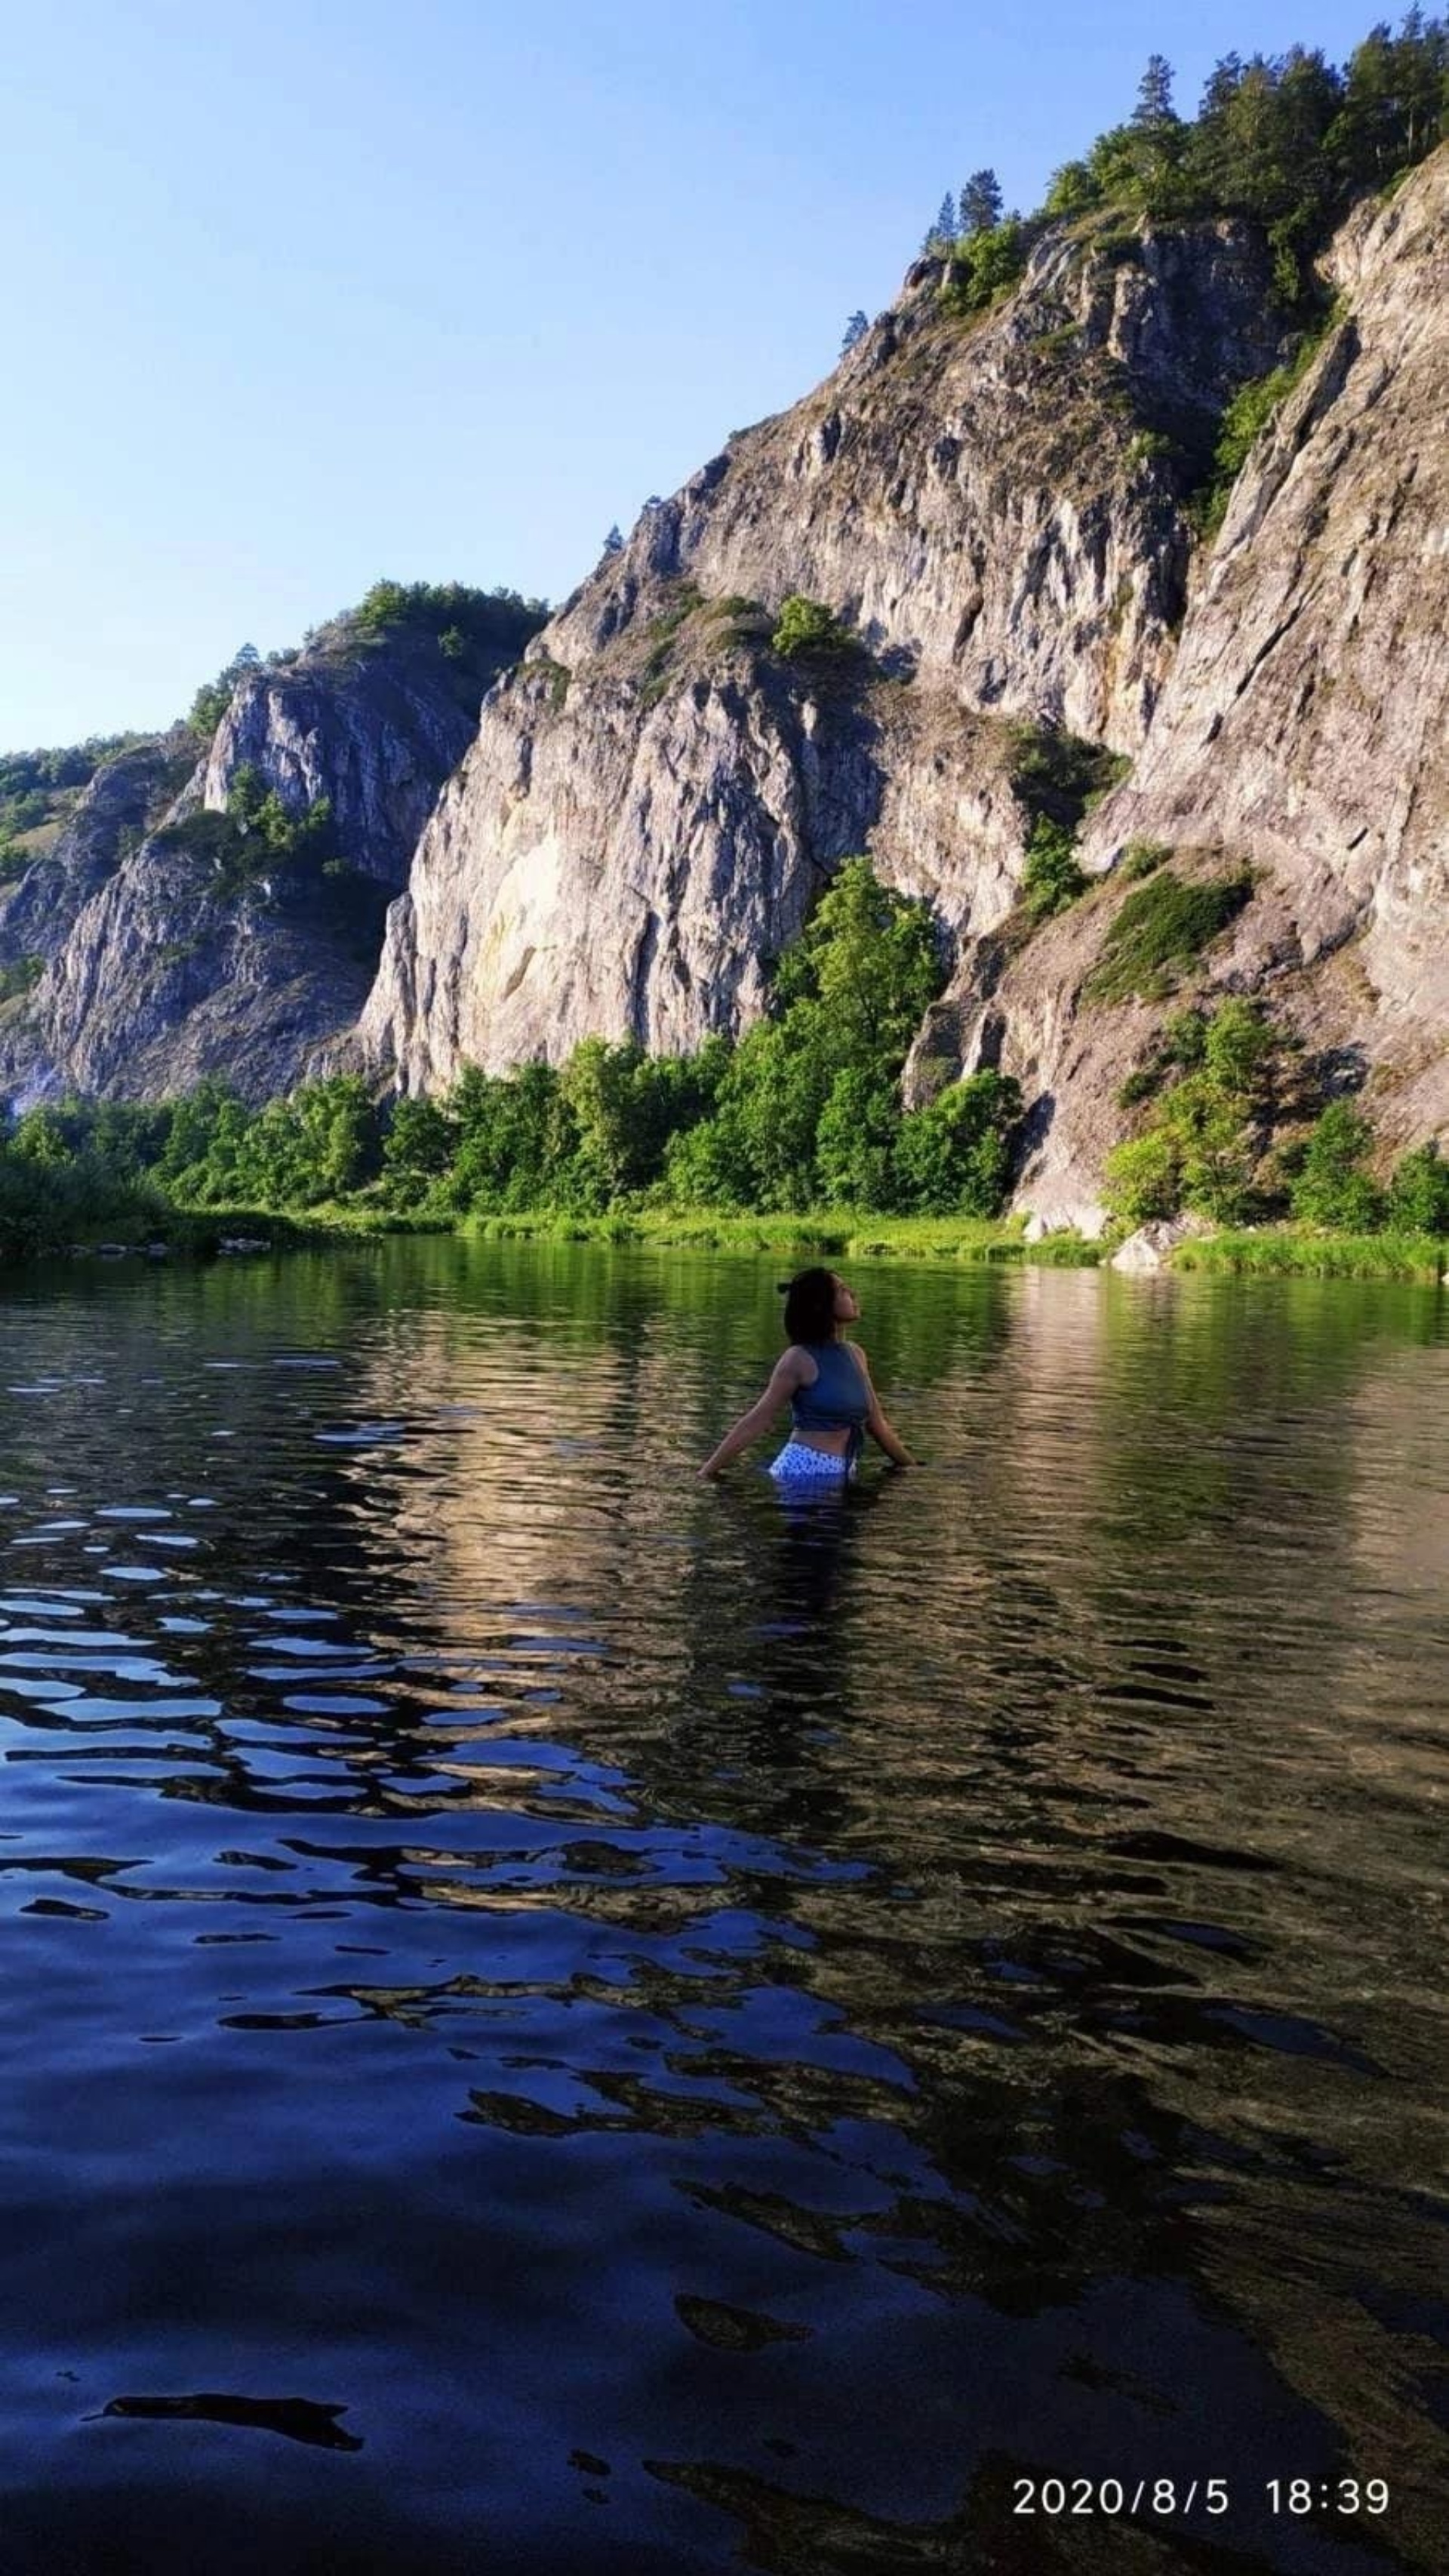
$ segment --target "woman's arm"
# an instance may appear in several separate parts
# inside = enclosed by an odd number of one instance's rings
[[[872,1382],[866,1355],[857,1341],[850,1345],[856,1354],[869,1391],[870,1407],[867,1417],[866,1428],[896,1465],[904,1467],[915,1463],[884,1414]]]
[[[711,1479],[735,1456],[766,1429],[792,1395],[800,1380],[799,1354],[793,1345],[782,1354],[762,1395],[752,1407],[737,1420],[699,1471],[699,1480]]]

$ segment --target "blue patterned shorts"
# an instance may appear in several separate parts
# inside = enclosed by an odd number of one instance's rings
[[[782,1482],[837,1485],[847,1480],[854,1472],[854,1460],[847,1454],[831,1454],[791,1440],[773,1461],[768,1471],[772,1478]]]

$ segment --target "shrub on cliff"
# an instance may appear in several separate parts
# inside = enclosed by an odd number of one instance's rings
[[[784,659],[842,659],[860,652],[859,641],[826,605],[795,593],[783,601],[771,639],[773,650]]]
[[[1043,816],[1034,823],[1028,844],[1022,884],[1022,900],[1032,923],[1041,923],[1071,905],[1086,890],[1089,879],[1076,860],[1074,834]]]
[[[1104,1196],[1115,1216],[1132,1226],[1187,1208],[1225,1224],[1264,1212],[1259,1166],[1274,1107],[1284,1040],[1257,1004],[1230,996],[1209,1019],[1195,1011],[1177,1013],[1167,1022],[1150,1061],[1119,1095],[1125,1105],[1147,1093],[1154,1095],[1146,1132],[1119,1145],[1106,1158]]]
[[[1164,865],[1125,897],[1106,934],[1098,963],[1082,986],[1085,1000],[1104,1002],[1160,998],[1177,972],[1193,964],[1250,899],[1253,882],[1251,870],[1240,868],[1214,878],[1186,880]]]
[[[1014,216],[991,227],[968,232],[949,246],[949,261],[939,300],[944,311],[960,319],[986,311],[997,298],[1011,289],[1024,271],[1030,238],[1028,228]]]
[[[377,642],[409,632],[436,638],[448,659],[456,662],[480,655],[494,659],[514,659],[547,620],[547,603],[501,586],[489,591],[462,584],[402,583],[384,578],[374,584],[344,622],[363,642]]]

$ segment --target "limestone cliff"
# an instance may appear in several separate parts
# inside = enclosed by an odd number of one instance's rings
[[[1217,536],[1204,543],[1193,504],[1229,396],[1293,352],[1262,237],[1236,219],[1154,228],[1110,213],[1032,227],[1025,275],[986,313],[963,312],[955,271],[929,259],[830,377],[789,411],[738,433],[676,496],[654,505],[516,662],[500,648],[468,699],[437,632],[369,639],[344,619],[287,666],[248,674],[185,778],[175,738],[127,752],[101,770],[56,846],[0,902],[0,1087],[22,1099],[65,1087],[145,1097],[220,1072],[257,1099],[343,1060],[408,1089],[442,1088],[467,1060],[498,1070],[599,1034],[680,1051],[759,1012],[770,966],[840,858],[866,849],[887,882],[933,903],[953,968],[907,1066],[907,1095],[988,1061],[1019,1076],[1031,1109],[1020,1201],[1054,1218],[1093,1218],[1104,1155],[1124,1126],[1117,1096],[1162,1007],[1091,1000],[1086,989],[1123,898],[1123,852],[1150,841],[1186,879],[1251,869],[1252,898],[1183,979],[1182,993],[1260,992],[1335,1080],[1360,1082],[1386,1142],[1413,1143],[1449,1119],[1444,960],[1449,477],[1442,432],[1449,303],[1449,148],[1353,216],[1326,263],[1341,301],[1320,349],[1248,457]],[[1066,914],[1034,931],[1019,900],[1031,814],[1021,775],[1021,728],[1054,728],[1114,754],[1130,774],[1087,820],[1079,854],[1097,882]],[[227,817],[249,775],[299,819],[329,800],[333,857],[320,872],[261,864]],[[783,656],[772,643],[780,606],[794,593],[826,603],[850,634],[847,649]]]
[[[1085,863],[1106,872],[1130,839],[1171,843],[1187,874],[1248,860],[1257,891],[1201,976],[1272,995],[1317,1047],[1359,1053],[1406,1141],[1444,1122],[1444,864],[1446,195],[1449,155],[1442,151],[1382,206],[1355,216],[1334,248],[1343,315],[1245,467],[1220,535],[1204,550],[1182,505],[1231,391],[1286,354],[1262,242],[1243,225],[1043,228],[1018,291],[985,318],[953,318],[930,261],[826,383],[787,413],[741,433],[672,500],[654,505],[485,702],[478,737],[424,832],[359,1032],[367,1061],[411,1089],[444,1085],[467,1058],[494,1068],[566,1051],[590,1031],[679,1050],[759,1009],[763,964],[797,928],[819,879],[845,851],[868,849],[888,882],[932,899],[955,946],[957,976],[922,1043],[965,1068],[989,1059],[1021,1074],[1034,1109],[1023,1203],[1090,1215],[1105,1149],[1122,1130],[1114,1092],[1142,1043],[1144,1010],[1086,1006],[1081,991],[1119,896],[1115,879],[1029,939],[1015,905],[1028,818],[1012,786],[1009,717],[1062,727],[1131,758],[1132,776],[1090,821]],[[796,591],[826,601],[861,641],[855,657],[782,662],[768,644],[775,611]]]
[[[1134,840],[1170,847],[1179,873],[1208,876],[1245,863],[1256,873],[1254,897],[1202,966],[1210,988],[1260,994],[1330,1069],[1358,1087],[1385,1143],[1405,1147],[1449,1125],[1449,456],[1442,431],[1449,374],[1449,152],[1441,151],[1382,207],[1363,208],[1338,238],[1329,263],[1342,308],[1315,361],[1252,450],[1195,591],[1171,674],[1131,776],[1092,818],[1083,846],[1087,866],[1107,871]],[[994,1061],[1019,1074],[1038,1105],[1038,1145],[1021,1180],[1024,1201],[1060,1218],[1090,1209],[1103,1155],[1122,1129],[1114,1092],[1142,1048],[1152,1015],[1142,1006],[1095,1007],[1081,994],[1120,896],[1113,879],[1024,948],[986,993],[980,955],[965,954],[955,997],[960,1062]]]
[[[55,848],[13,887],[0,917],[0,962],[39,979],[0,1008],[0,1087],[20,1104],[70,1087],[91,1095],[155,1097],[217,1074],[257,1101],[293,1085],[319,1042],[353,1022],[375,972],[384,902],[404,884],[412,851],[441,785],[473,736],[478,699],[502,656],[487,661],[471,693],[432,635],[367,636],[346,618],[322,629],[300,657],[243,674],[209,744],[182,729],[103,765]],[[328,800],[334,866],[307,879],[282,865],[239,865],[222,819],[243,770],[297,817]]]
[[[443,1085],[467,1058],[497,1069],[537,1053],[557,1058],[589,1032],[680,1050],[753,1014],[763,994],[762,962],[796,931],[822,874],[843,854],[868,847],[892,883],[932,898],[954,939],[979,935],[1007,912],[1020,874],[1025,816],[1009,785],[1005,716],[1041,718],[1129,752],[1139,745],[1173,661],[1192,539],[1161,455],[1166,433],[1200,448],[1232,383],[1273,364],[1280,344],[1262,248],[1246,228],[1223,222],[1120,243],[1049,228],[1037,242],[1021,290],[998,312],[962,321],[942,309],[943,264],[918,264],[901,297],[822,387],[788,413],[740,434],[677,497],[646,510],[625,549],[583,586],[485,705],[478,739],[424,834],[361,1027],[365,1056],[413,1088]],[[773,612],[796,591],[828,601],[861,640],[854,662],[783,664],[768,647]]]

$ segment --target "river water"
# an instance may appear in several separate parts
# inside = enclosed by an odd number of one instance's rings
[[[806,2576],[902,2570],[1440,2570],[1449,2560],[1444,2148],[1449,1316],[1430,1289],[858,1265],[859,1336],[918,1472],[871,1463],[848,1498],[787,1507],[751,1457],[705,1488],[693,1469],[762,1383],[779,1344],[778,1260],[413,1241],[185,1270],[75,1265],[12,1282],[0,1310],[0,2224],[0,2568],[5,2576],[455,2576],[639,2576],[751,2566]]]

